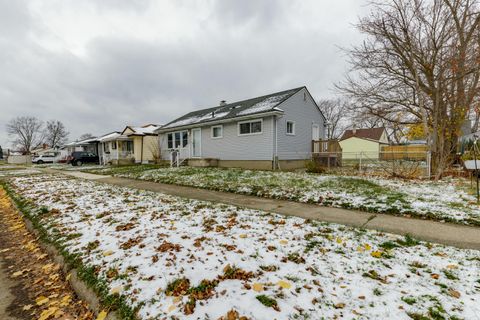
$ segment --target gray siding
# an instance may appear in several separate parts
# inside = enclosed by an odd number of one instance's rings
[[[305,89],[302,89],[279,106],[284,112],[283,116],[277,116],[277,128],[275,128],[275,120],[273,116],[254,118],[263,120],[263,127],[262,134],[238,136],[238,120],[223,124],[223,137],[216,139],[211,137],[211,125],[201,127],[202,138],[201,153],[201,158],[216,158],[222,160],[272,160],[275,148],[277,148],[279,160],[309,159],[311,155],[312,124],[318,124],[320,129],[320,139],[325,136],[324,120],[314,101]],[[159,137],[163,158],[168,160],[169,156],[167,150],[167,132]],[[295,135],[286,135],[286,120],[295,122]],[[191,145],[191,129],[189,129],[189,148]],[[278,137],[277,145],[275,145],[275,133]]]
[[[311,155],[312,124],[318,124],[320,129],[320,138],[324,138],[325,134],[324,121],[323,117],[306,89],[302,89],[279,106],[285,114],[277,119],[277,132],[278,136],[277,149],[279,160],[309,159]],[[295,135],[286,135],[286,121],[295,121]]]
[[[222,160],[273,160],[273,117],[266,117],[252,118],[252,120],[263,119],[262,134],[248,135],[238,135],[238,121],[223,124],[223,138],[211,138],[211,130],[212,126],[205,126],[201,127],[201,158],[214,158]],[[163,159],[169,159],[169,154],[167,151],[167,132],[160,135],[159,141]],[[189,148],[191,147],[192,139],[191,129],[189,129]]]
[[[271,115],[270,117],[256,118],[254,119],[263,119],[263,123],[262,134],[239,136],[238,133],[237,121],[223,124],[223,138],[215,139],[211,138],[211,126],[202,127],[202,157],[207,158],[217,158],[221,160],[273,160],[273,123]]]

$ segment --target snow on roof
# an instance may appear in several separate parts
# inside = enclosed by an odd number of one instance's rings
[[[150,124],[145,126],[139,127],[128,127],[130,128],[137,134],[143,134],[141,135],[150,134],[154,134],[156,129],[160,128],[162,126],[158,125]]]
[[[224,105],[191,112],[163,126],[162,129],[166,129],[219,120],[224,119],[236,118],[237,117],[272,111],[283,111],[277,107],[277,106],[304,87],[300,87],[263,96],[241,101],[231,103]]]
[[[100,142],[104,142],[114,140],[121,136],[122,135],[118,132],[114,132],[107,134],[98,138],[99,143]]]
[[[98,141],[98,138],[94,137],[91,137],[89,138],[77,141],[73,141],[64,145],[64,147],[80,145],[87,144]]]
[[[288,96],[290,95],[290,93],[286,93],[284,94],[268,97],[257,103],[251,107],[247,109],[241,111],[236,114],[239,116],[252,114],[265,111],[268,111],[272,109],[283,100]]]

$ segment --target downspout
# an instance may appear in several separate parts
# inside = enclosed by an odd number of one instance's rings
[[[275,114],[274,119],[274,143],[273,162],[273,168],[274,170],[278,169],[278,151],[277,153],[278,146],[278,118]]]

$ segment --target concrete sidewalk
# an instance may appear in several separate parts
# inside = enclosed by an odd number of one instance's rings
[[[271,199],[209,190],[130,179],[98,175],[73,171],[60,171],[48,169],[44,171],[54,172],[113,185],[145,190],[193,199],[217,202],[243,207],[277,213],[285,215],[336,223],[351,226],[377,230],[402,235],[409,234],[415,238],[427,241],[449,245],[461,248],[475,249],[480,250],[480,227],[472,227],[448,223],[402,217],[385,214],[375,214],[352,210],[319,206],[319,205],[301,203],[290,201]]]

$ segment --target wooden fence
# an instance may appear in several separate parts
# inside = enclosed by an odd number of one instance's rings
[[[390,146],[382,146],[380,154],[380,160],[417,160],[415,161],[422,160],[427,160],[428,148],[426,145],[394,145]]]

